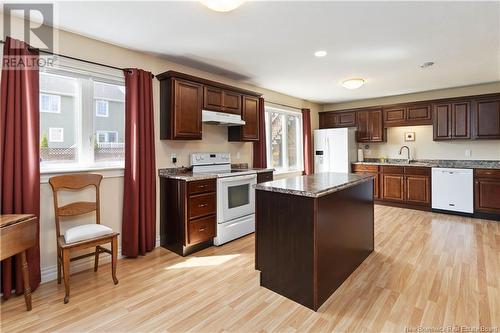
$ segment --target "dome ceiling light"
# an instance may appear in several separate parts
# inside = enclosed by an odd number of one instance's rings
[[[236,9],[237,8],[243,4],[244,0],[200,0],[201,3],[210,9],[219,12],[229,12]]]
[[[361,78],[351,78],[353,79],[349,79],[342,82],[342,86],[345,88],[350,89],[357,89],[364,85],[365,84],[365,80]]]

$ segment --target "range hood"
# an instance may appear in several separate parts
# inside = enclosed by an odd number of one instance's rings
[[[205,110],[202,110],[202,122],[212,124],[223,126],[238,126],[245,125],[245,121],[241,119],[240,115]]]

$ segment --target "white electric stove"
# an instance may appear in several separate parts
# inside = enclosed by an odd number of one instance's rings
[[[218,246],[255,231],[255,193],[254,186],[257,181],[256,171],[250,170],[231,170],[231,161],[229,153],[193,153],[191,156],[191,164],[193,173],[213,174],[217,175],[217,233],[213,243]]]

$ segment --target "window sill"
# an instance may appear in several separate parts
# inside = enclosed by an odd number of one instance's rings
[[[88,172],[92,172],[100,174],[105,178],[115,178],[124,176],[124,166],[113,166],[111,167],[92,167],[82,168],[60,169],[46,169],[40,171],[40,183],[48,183],[49,179],[54,176],[62,175],[66,174]]]

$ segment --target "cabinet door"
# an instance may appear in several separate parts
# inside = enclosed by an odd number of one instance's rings
[[[220,111],[222,110],[223,102],[223,91],[220,89],[207,86],[203,86],[203,93],[204,97],[203,100],[203,105],[204,109],[216,111]]]
[[[173,109],[174,115],[174,122],[173,139],[202,139],[201,113],[203,98],[203,90],[201,85],[194,83],[175,79],[173,88],[174,90],[174,104]]]
[[[389,127],[394,126],[398,126],[403,124],[405,120],[406,111],[406,107],[392,107],[388,108],[384,108],[383,111],[383,116],[384,126]]]
[[[247,141],[259,141],[259,105],[258,98],[249,96],[243,96],[242,118],[246,122],[244,126],[242,126],[242,132],[241,139]]]
[[[352,112],[342,112],[338,114],[338,118],[337,123],[338,127],[351,127],[356,126],[356,116],[354,111]]]
[[[470,138],[470,102],[461,102],[459,103],[452,103],[452,125],[451,129],[453,138],[461,138],[466,139]]]
[[[437,104],[434,106],[433,125],[433,132],[434,140],[438,140],[451,139],[451,104]]]
[[[430,176],[407,175],[406,178],[406,201],[410,204],[426,205],[430,205]]]
[[[475,102],[474,113],[474,137],[479,139],[483,138],[490,139],[496,139],[500,138],[500,98],[492,98],[494,99],[479,100]]]
[[[229,91],[223,91],[223,111],[230,113],[239,114],[241,114],[241,101],[242,97],[241,94],[236,93]]]
[[[431,105],[411,105],[413,106],[409,106],[407,110],[406,117],[408,124],[418,124],[422,125],[427,124],[432,124],[432,112]]]
[[[334,112],[326,112],[324,113],[319,113],[319,125],[320,129],[331,128],[336,126],[338,122],[338,114]]]
[[[394,175],[382,174],[382,199],[387,200],[399,202],[403,202],[405,198],[404,195],[404,175]]]
[[[370,140],[369,123],[369,111],[358,111],[357,114],[357,122],[358,126],[357,135],[357,141],[360,142],[369,142]]]
[[[384,140],[384,136],[383,117],[382,110],[375,110],[369,112],[369,126],[370,138],[370,142],[381,142]]]

